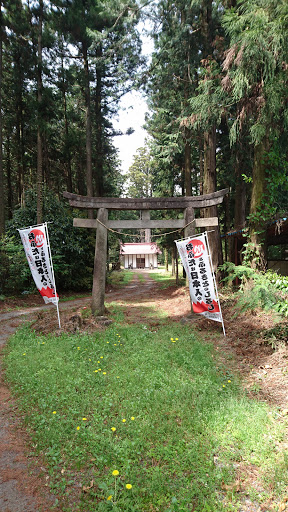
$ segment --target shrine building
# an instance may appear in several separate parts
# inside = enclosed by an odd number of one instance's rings
[[[121,244],[120,249],[120,254],[121,258],[124,263],[124,269],[151,269],[158,268],[158,264],[157,255],[162,253],[156,243],[148,242],[142,243],[129,243]]]

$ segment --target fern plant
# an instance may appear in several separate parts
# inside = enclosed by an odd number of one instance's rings
[[[226,273],[226,277],[222,280],[225,282],[231,282],[237,278],[239,278],[241,282],[239,290],[239,296],[238,305],[243,312],[249,309],[253,310],[259,306],[264,310],[273,310],[286,317],[288,316],[288,277],[279,275],[271,271],[264,273],[253,269],[247,265],[241,265],[237,266],[229,261],[220,267]]]

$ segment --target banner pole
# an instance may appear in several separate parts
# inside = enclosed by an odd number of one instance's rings
[[[20,229],[18,227],[17,229],[19,233],[21,230],[29,229],[32,229],[38,227],[40,227],[44,225],[44,226],[48,224],[49,223],[54,223],[51,221],[49,221],[47,222],[43,224],[44,223],[28,226]]]
[[[214,271],[212,261],[210,250],[209,242],[208,240],[207,231],[206,231],[203,233],[205,238],[208,250],[208,254],[209,258],[210,266],[213,278],[213,282],[217,300],[218,302],[219,310],[221,315],[221,319],[223,331],[224,336],[226,336],[225,328],[223,318],[220,301],[218,293],[217,285]]]
[[[61,328],[60,315],[59,311],[59,307],[58,302],[59,304],[59,299],[57,298],[57,294],[55,278],[53,264],[50,246],[49,236],[48,232],[47,223],[44,224],[45,230],[49,257],[51,270],[52,274],[54,288],[55,292],[55,296],[57,312],[59,327],[60,330]]]

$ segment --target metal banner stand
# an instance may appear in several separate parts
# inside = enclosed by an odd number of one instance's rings
[[[210,248],[208,240],[207,232],[206,230],[203,234],[206,242],[208,255],[211,270],[213,278],[214,289],[215,291],[216,297],[218,304],[221,317],[221,319],[224,337],[226,335],[223,318],[220,302],[215,275],[213,268],[211,255],[210,250]]]
[[[49,261],[52,274],[53,283],[55,292],[55,301],[52,302],[56,305],[57,310],[58,320],[59,325],[59,329],[61,329],[60,315],[59,312],[59,304],[58,306],[59,299],[57,296],[56,286],[55,279],[53,264],[51,252],[50,247],[49,235],[48,232],[47,223],[44,223],[45,230],[47,243],[49,257]]]

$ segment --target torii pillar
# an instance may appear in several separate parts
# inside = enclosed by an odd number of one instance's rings
[[[92,297],[91,308],[93,315],[98,316],[104,315],[105,311],[105,307],[104,303],[105,297],[106,269],[107,247],[107,229],[101,224],[107,225],[108,217],[108,210],[105,208],[98,208],[97,220],[99,220],[96,232],[95,256],[94,261],[98,263],[94,265],[93,278]]]

